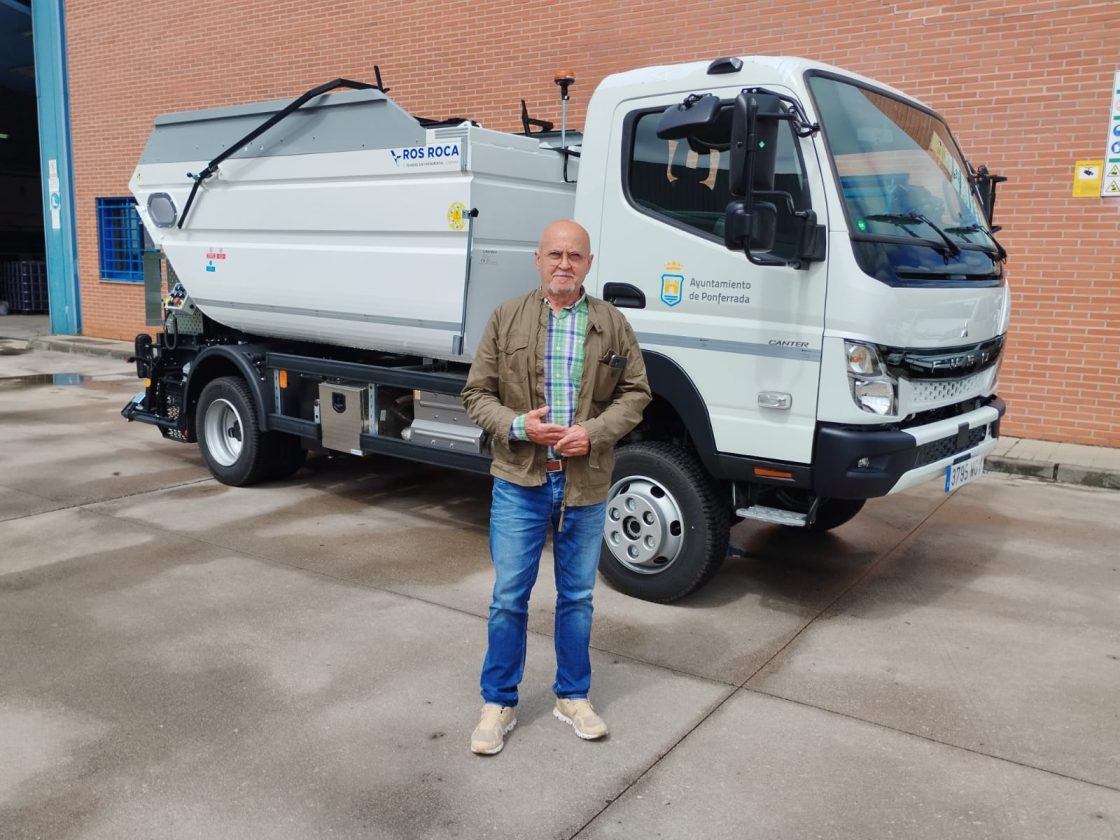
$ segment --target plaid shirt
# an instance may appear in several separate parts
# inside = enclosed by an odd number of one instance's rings
[[[549,307],[549,321],[544,360],[544,378],[545,398],[550,409],[547,422],[567,427],[571,425],[575,415],[580,385],[585,362],[585,341],[588,323],[588,307],[585,293],[581,293],[580,297],[573,305],[563,308],[559,313],[553,312],[546,299],[543,304]],[[525,431],[525,415],[516,418],[511,427],[510,436],[512,440],[530,440]],[[558,457],[550,446],[549,456]]]

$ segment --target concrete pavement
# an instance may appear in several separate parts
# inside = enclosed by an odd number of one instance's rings
[[[488,480],[385,459],[313,458],[292,480],[253,488],[228,488],[211,480],[194,448],[162,440],[154,428],[122,422],[118,409],[137,386],[130,366],[107,356],[37,351],[0,356],[0,834],[9,838],[441,838],[445,837],[666,838],[1114,838],[1120,835],[1120,575],[1113,547],[1120,541],[1120,497],[1113,491],[990,475],[946,497],[934,484],[871,502],[859,517],[829,535],[814,536],[755,522],[735,527],[741,549],[706,589],[671,607],[635,601],[599,585],[593,641],[594,700],[613,728],[605,743],[583,743],[549,714],[552,656],[549,554],[531,607],[529,651],[518,726],[501,755],[484,760],[469,754],[491,576],[486,551]]]

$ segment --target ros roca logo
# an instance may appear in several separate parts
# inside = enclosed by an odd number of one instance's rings
[[[395,165],[399,167],[403,163],[407,165],[413,165],[431,162],[441,162],[456,161],[460,159],[460,147],[458,143],[412,147],[388,150]]]

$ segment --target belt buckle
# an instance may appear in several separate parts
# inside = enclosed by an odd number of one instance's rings
[[[563,459],[550,459],[546,461],[545,466],[546,472],[550,473],[561,472],[564,470],[564,463]]]

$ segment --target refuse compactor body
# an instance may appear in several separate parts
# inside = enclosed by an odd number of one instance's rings
[[[487,130],[469,122],[423,125],[377,89],[320,95],[223,160],[189,203],[194,175],[288,104],[285,100],[159,116],[130,182],[143,224],[198,308],[217,323],[255,335],[469,362],[489,314],[498,303],[540,283],[532,257],[541,231],[551,220],[572,216],[576,162],[538,138]]]

